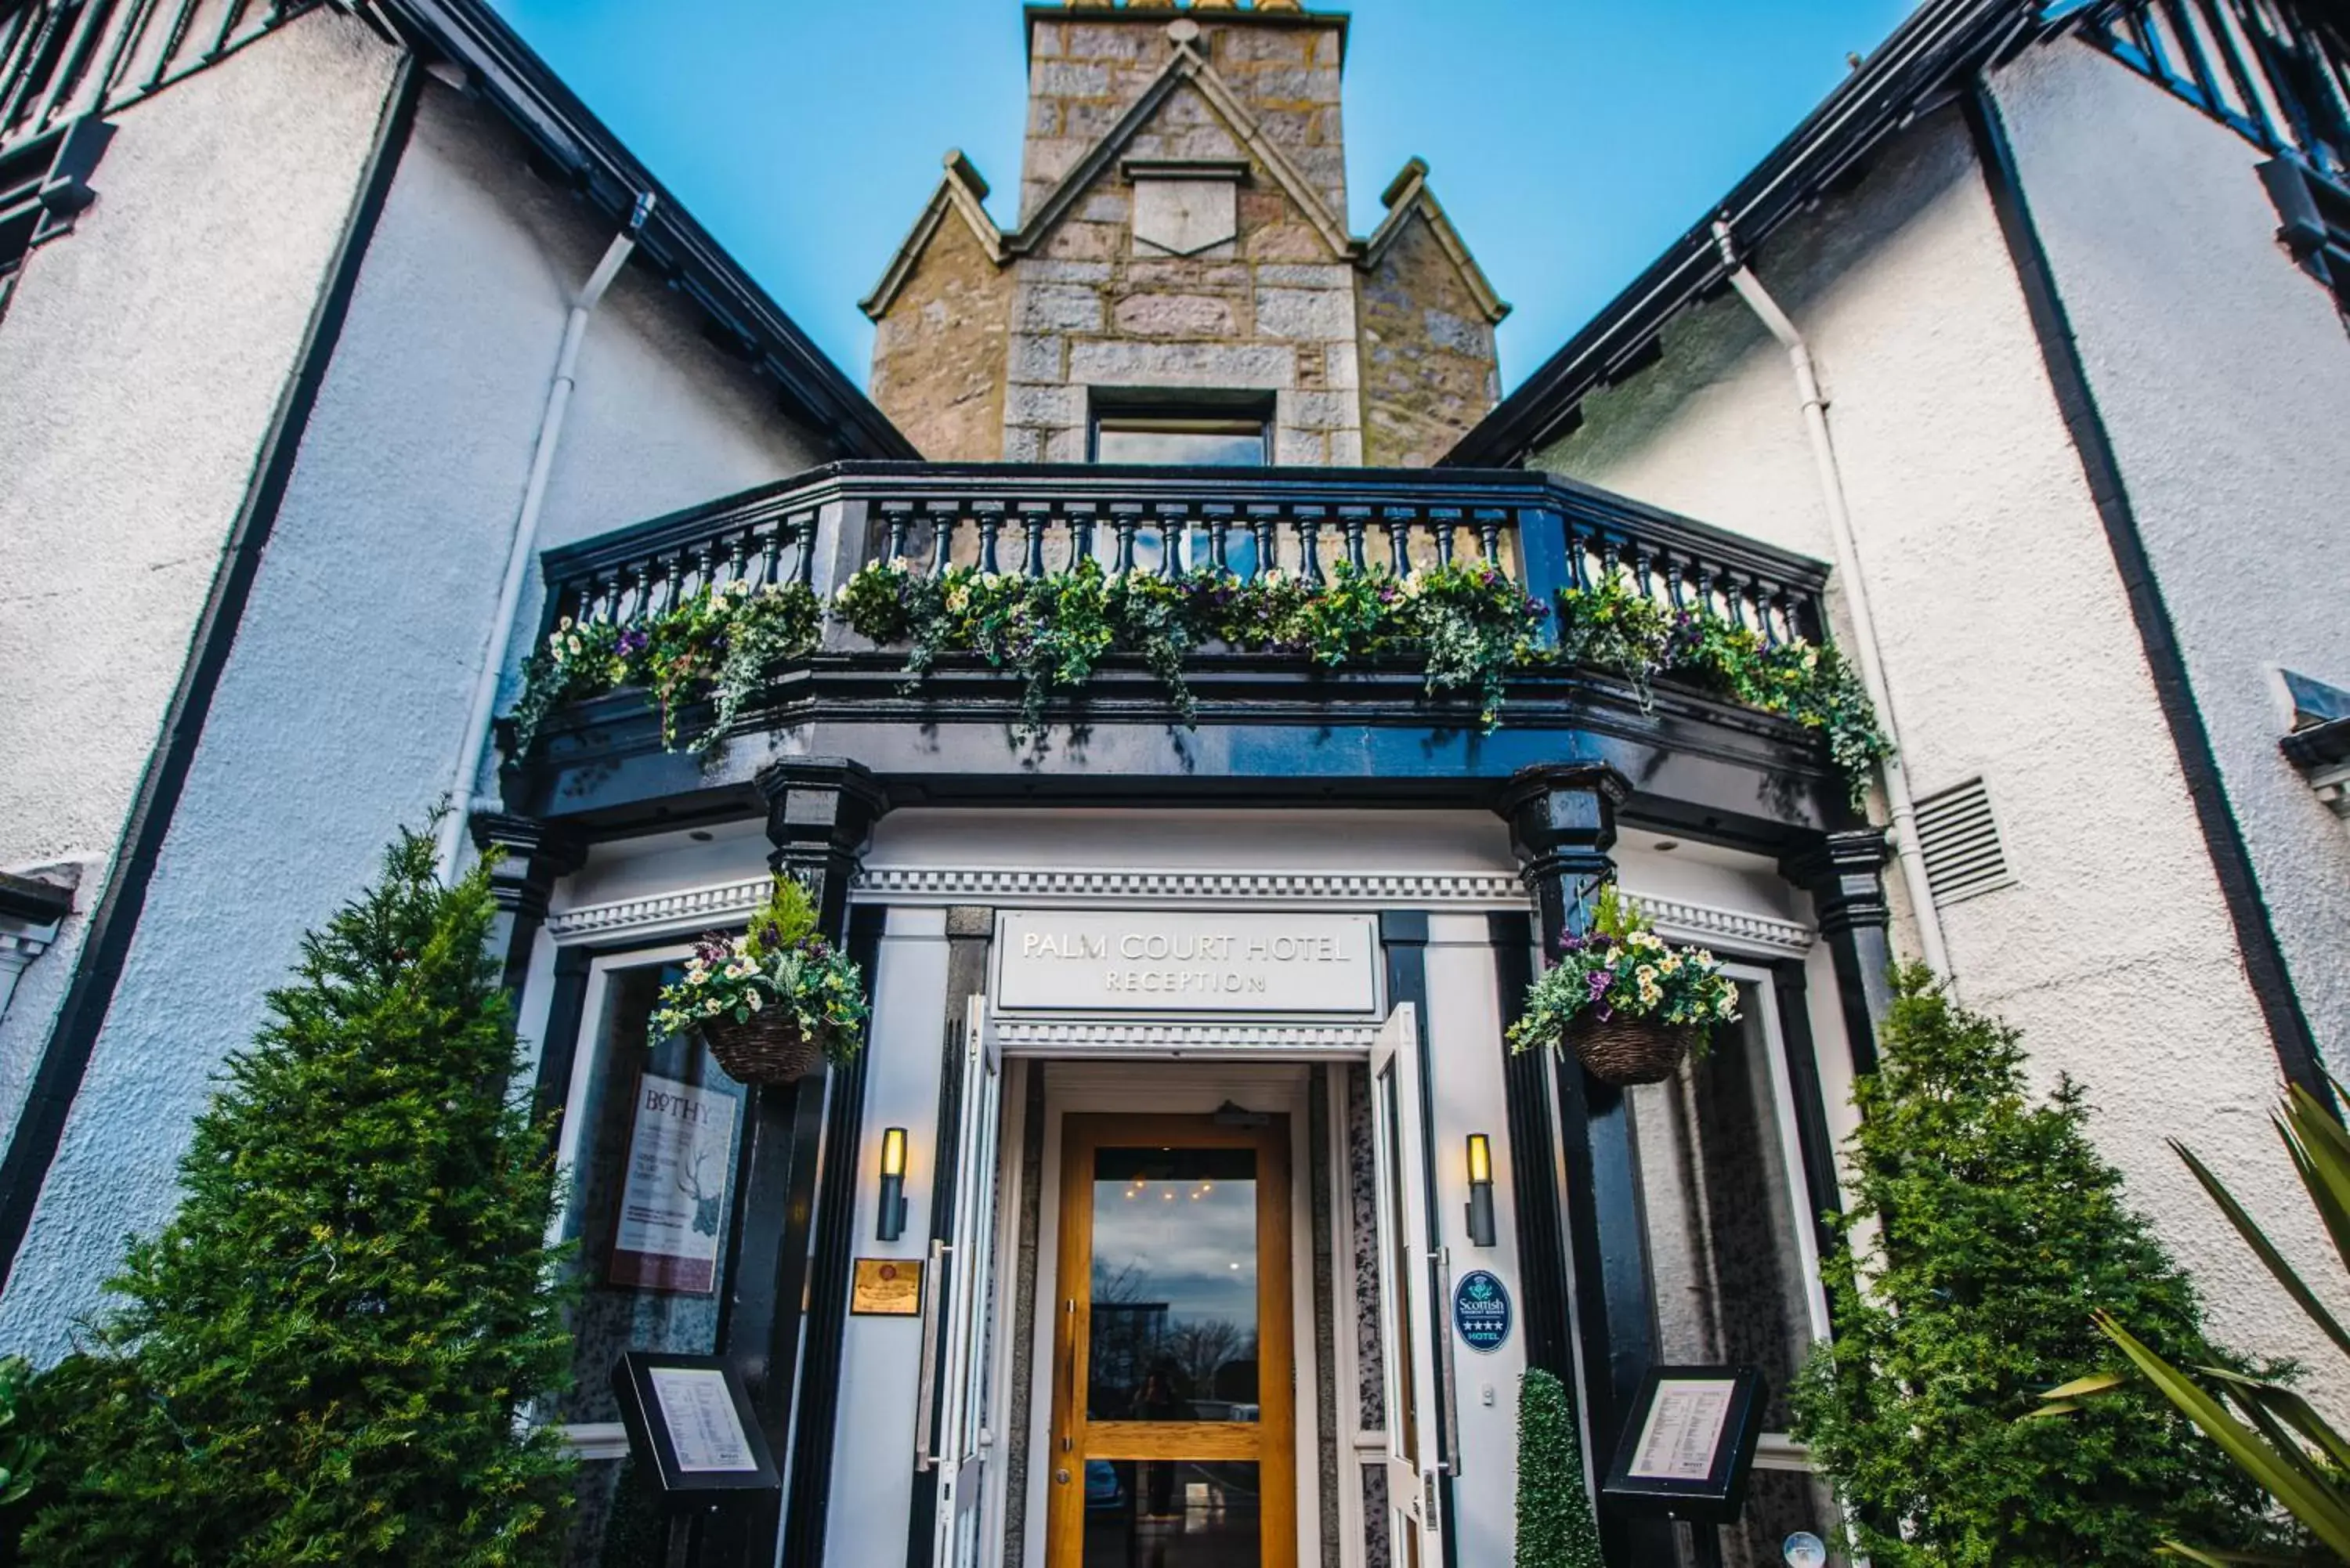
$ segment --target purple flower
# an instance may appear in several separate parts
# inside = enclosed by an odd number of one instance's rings
[[[1604,970],[1592,971],[1587,977],[1591,1002],[1596,1002],[1609,989],[1613,980],[1612,974]]]
[[[639,628],[631,628],[621,632],[617,643],[617,650],[623,657],[629,657],[643,650],[650,643],[649,634]]]

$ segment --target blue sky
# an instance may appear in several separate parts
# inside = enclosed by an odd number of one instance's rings
[[[1433,187],[1513,313],[1500,330],[1504,385],[1521,380],[1725,191],[1847,72],[1846,55],[1873,49],[1909,9],[1907,0],[1360,0],[1354,5],[1346,103],[1353,227],[1365,234],[1378,222],[1378,194],[1409,155],[1430,161]],[[866,379],[871,329],[858,308],[936,182],[941,152],[961,146],[995,187],[991,207],[1008,227],[1015,218],[1024,88],[1024,35],[1015,0],[494,0],[504,16],[856,381]]]

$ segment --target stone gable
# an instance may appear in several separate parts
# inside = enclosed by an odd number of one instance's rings
[[[992,259],[959,213],[944,213],[909,279],[877,322],[870,396],[925,458],[934,461],[983,461],[996,458],[1002,448],[1008,328],[1014,280]]]
[[[1365,462],[1377,466],[1421,466],[1434,463],[1493,407],[1500,394],[1493,327],[1424,213],[1413,213],[1370,270],[1358,275],[1357,313],[1360,324]]]

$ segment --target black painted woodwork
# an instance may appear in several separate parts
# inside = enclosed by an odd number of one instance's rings
[[[1449,1410],[1460,1394],[1452,1380],[1451,1315],[1440,1231],[1433,1096],[1434,1064],[1430,1044],[1430,1013],[1426,962],[1430,919],[1423,910],[1387,910],[1379,916],[1379,934],[1384,958],[1389,1007],[1411,1004],[1414,1008],[1420,1122],[1422,1205],[1431,1226],[1424,1264],[1429,1273],[1430,1324],[1423,1326],[1433,1343],[1432,1365],[1440,1386],[1434,1391],[1441,1407]],[[1450,1449],[1451,1421],[1440,1417],[1435,1424],[1441,1552],[1444,1568],[1457,1568],[1459,1515],[1454,1482],[1457,1458]]]
[[[1622,1090],[1597,1081],[1569,1054],[1546,1064],[1555,1103],[1559,1147],[1556,1169],[1572,1261],[1575,1331],[1580,1337],[1583,1404],[1594,1454],[1612,1454],[1642,1380],[1657,1358],[1652,1290],[1630,1110]],[[1514,777],[1497,800],[1534,902],[1545,959],[1558,955],[1565,937],[1586,929],[1589,895],[1613,877],[1617,809],[1631,794],[1627,780],[1605,764],[1577,761],[1528,769]],[[1669,1524],[1629,1514],[1603,1499],[1596,1511],[1610,1562],[1650,1563],[1674,1561]],[[1512,1076],[1513,1128],[1537,1113],[1513,1103],[1530,1080]]]
[[[1496,913],[1488,916],[1502,1029],[1506,1113],[1518,1253],[1518,1277],[1524,1349],[1529,1366],[1544,1369],[1575,1386],[1575,1357],[1571,1325],[1569,1251],[1561,1198],[1564,1184],[1556,1142],[1551,1132],[1551,1057],[1541,1051],[1513,1053],[1505,1034],[1523,1013],[1526,992],[1534,979],[1534,923],[1526,913]]]
[[[1819,934],[1829,947],[1838,984],[1838,999],[1855,1072],[1873,1073],[1877,1067],[1876,1032],[1893,1002],[1890,912],[1881,875],[1893,852],[1884,829],[1871,827],[1828,834],[1781,857],[1781,876],[1812,895]]]
[[[812,1568],[823,1562],[839,1415],[839,1393],[856,1240],[855,1220],[868,1054],[861,1052],[846,1068],[834,1069],[824,1134],[827,1158],[816,1214],[796,1407],[789,1423],[797,1432],[785,1503],[783,1562]],[[847,950],[870,981],[877,973],[886,909],[860,906],[848,912]],[[769,1558],[754,1549],[751,1561],[766,1568]],[[772,1540],[751,1543],[771,1553]]]
[[[810,1301],[811,1228],[815,1223],[827,1088],[837,1119],[846,1118],[845,1137],[829,1145],[835,1158],[826,1196],[852,1184],[867,1058],[861,1052],[845,1067],[823,1069],[788,1085],[753,1085],[745,1090],[733,1208],[725,1241],[725,1287],[717,1324],[717,1350],[739,1366],[773,1449],[789,1451],[804,1302]],[[767,803],[772,866],[806,886],[823,933],[837,943],[847,940],[847,891],[857,855],[885,804],[864,769],[837,757],[772,763],[755,781]],[[701,1553],[703,1564],[767,1568],[774,1559],[781,1523],[776,1501],[768,1501],[712,1522]],[[828,1495],[832,1427],[827,1423],[793,1453],[789,1500],[797,1510],[810,1494]],[[810,1337],[807,1385],[819,1399],[837,1390],[840,1336],[837,1324],[828,1342]]]
[[[0,872],[0,916],[36,925],[57,925],[71,913],[74,901],[74,889],[32,878]]]
[[[2229,803],[2221,770],[2152,559],[2137,524],[2135,508],[2074,334],[2053,265],[2043,249],[1997,101],[1980,83],[1963,99],[1964,114],[2054,391],[2104,527],[2158,698],[2236,937],[2240,955],[2285,1077],[2328,1106],[2334,1105],[2329,1080],[2267,907],[2241,825]]]
[[[510,994],[521,995],[536,936],[546,918],[554,884],[584,864],[587,849],[573,828],[506,814],[475,813],[467,825],[477,849],[488,859],[491,891],[497,911],[488,942],[493,952],[503,956],[504,984]]]
[[[149,755],[57,1015],[0,1167],[0,1289],[12,1272],[122,973],[152,880],[291,477],[298,447],[333,358],[363,264],[414,123],[421,73],[412,57],[400,61],[325,281],[305,329],[300,354],[281,394],[191,638],[191,649],[167,703],[157,744]]]
[[[1785,958],[1771,964],[1783,1046],[1787,1066],[1802,1166],[1801,1178],[1818,1256],[1825,1258],[1839,1243],[1826,1218],[1842,1212],[1834,1142],[1808,1011],[1806,966],[1802,959]]]

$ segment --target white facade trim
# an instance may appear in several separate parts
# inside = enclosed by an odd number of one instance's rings
[[[994,1023],[1006,1054],[1081,1055],[1095,1052],[1126,1056],[1139,1051],[1177,1057],[1231,1055],[1261,1061],[1270,1054],[1360,1054],[1367,1052],[1378,1032],[1378,1024],[1285,1024],[1181,1023],[1107,1018],[1076,1020],[1022,1020],[998,1016]]]
[[[1288,904],[1334,909],[1408,908],[1482,910],[1524,910],[1528,896],[1516,876],[1495,872],[1370,872],[909,867],[871,868],[858,875],[849,895],[855,902],[899,907],[974,903],[1107,907],[1136,905],[1167,908]],[[651,936],[720,925],[745,917],[766,897],[770,883],[759,877],[574,908],[550,914],[545,929],[555,942],[566,945],[618,935]],[[1778,917],[1634,892],[1632,896],[1666,937],[1758,955],[1800,957],[1809,951],[1815,937],[1809,926]]]

